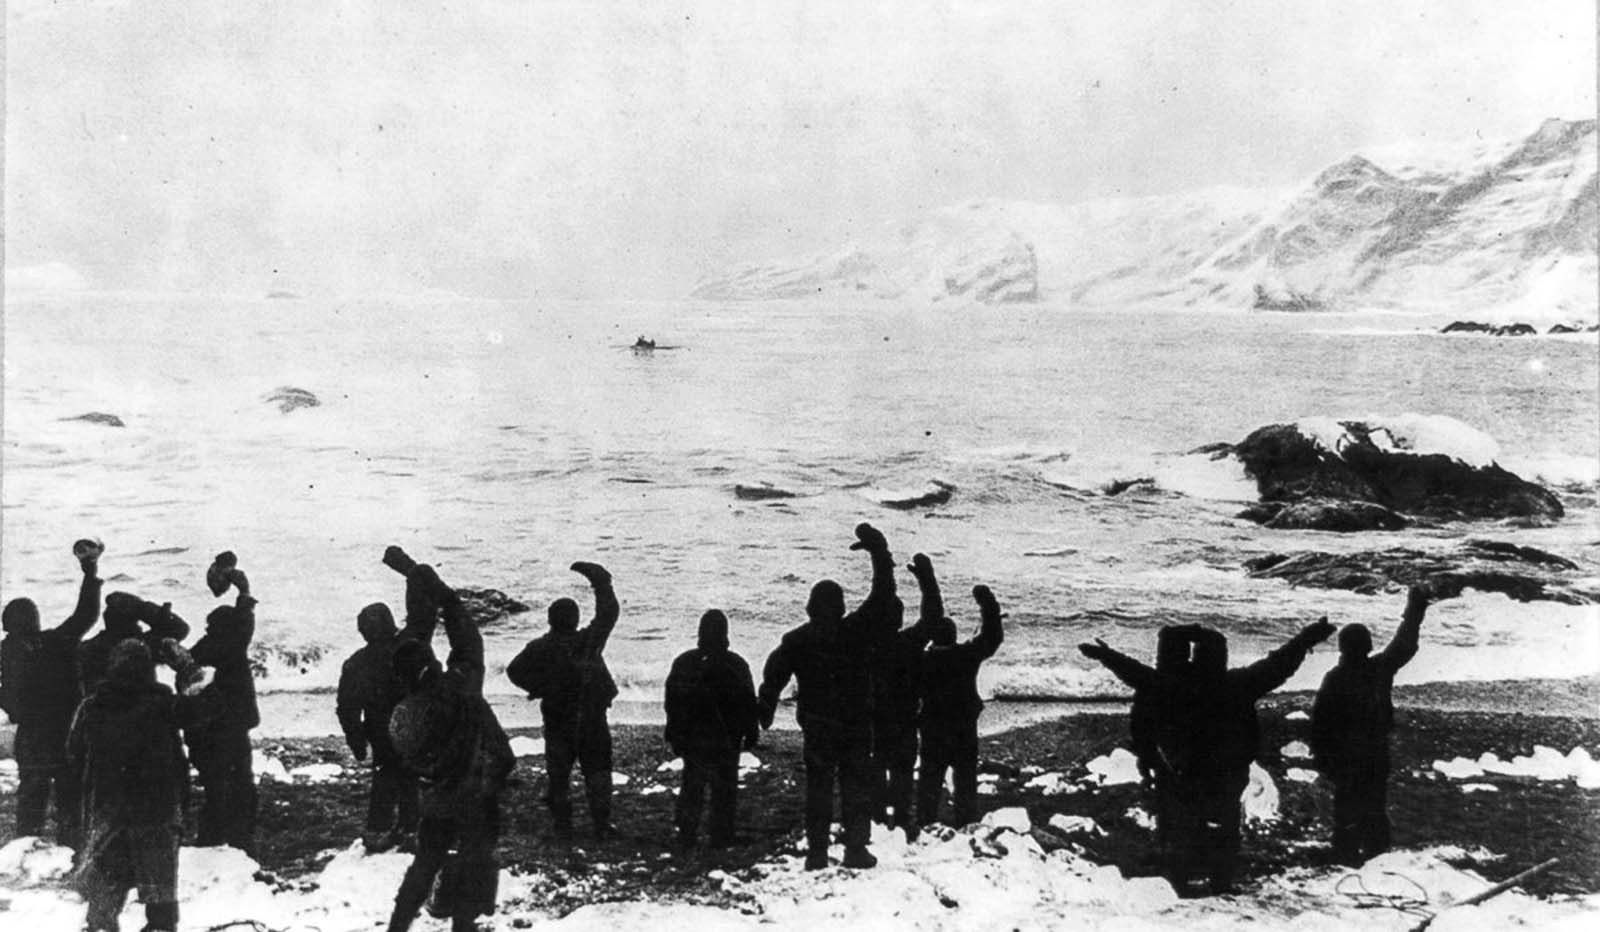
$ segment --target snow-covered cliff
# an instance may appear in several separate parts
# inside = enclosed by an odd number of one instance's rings
[[[887,232],[876,241],[817,256],[769,262],[707,277],[694,291],[699,298],[751,300],[862,292],[882,297],[996,303],[1042,299],[1091,307],[1137,303],[1289,309],[1388,307],[1487,311],[1500,307],[1530,316],[1595,317],[1600,227],[1595,122],[1551,119],[1526,138],[1478,145],[1463,153],[1389,149],[1354,155],[1324,170],[1306,185],[1289,191],[1214,189],[1181,195],[1070,204],[980,201],[943,208]]]

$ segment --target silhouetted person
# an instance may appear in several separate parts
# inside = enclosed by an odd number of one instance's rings
[[[1172,720],[1160,729],[1161,754],[1173,771],[1173,827],[1166,835],[1174,849],[1170,877],[1179,894],[1187,894],[1189,880],[1204,860],[1212,894],[1231,890],[1241,838],[1241,799],[1261,737],[1254,703],[1291,677],[1314,645],[1327,638],[1335,629],[1323,618],[1259,661],[1229,671],[1226,638],[1219,632],[1201,628],[1188,635],[1193,651],[1190,667],[1177,676],[1165,675],[1106,646],[1103,641],[1079,645],[1083,654],[1104,664],[1135,690],[1156,689],[1161,706],[1171,710]]]
[[[1420,627],[1428,605],[1429,593],[1425,588],[1412,587],[1397,634],[1382,651],[1371,655],[1372,637],[1366,625],[1347,624],[1339,633],[1340,659],[1325,677],[1314,702],[1311,719],[1311,745],[1318,768],[1334,785],[1333,853],[1337,860],[1356,866],[1390,848],[1390,826],[1387,814],[1387,786],[1390,769],[1389,736],[1393,726],[1392,692],[1395,675],[1417,653]]]
[[[592,623],[580,629],[579,606],[569,597],[553,601],[548,610],[549,632],[529,642],[506,669],[510,681],[541,702],[548,782],[546,802],[552,814],[556,837],[569,840],[572,832],[571,775],[575,761],[582,769],[589,809],[596,837],[602,839],[614,834],[611,822],[612,744],[607,711],[618,690],[602,655],[620,612],[609,572],[596,563],[574,562],[570,568],[589,580],[596,600]]]
[[[190,632],[188,624],[180,617],[172,612],[170,603],[156,604],[121,590],[105,595],[102,630],[82,643],[78,650],[78,673],[81,695],[85,697],[93,693],[106,674],[112,651],[121,641],[132,638],[141,640],[159,661],[163,640],[182,641]]]
[[[179,705],[185,740],[204,795],[198,819],[197,846],[228,845],[253,855],[257,797],[252,761],[251,730],[261,724],[248,651],[254,635],[256,599],[251,595],[249,583],[231,552],[219,554],[206,576],[213,595],[222,596],[230,586],[238,589],[234,605],[214,608],[206,617],[206,631],[189,651],[195,664],[213,669],[211,684],[196,695],[183,697]]]
[[[921,824],[937,822],[947,771],[952,777],[955,826],[967,825],[977,820],[978,720],[984,706],[976,683],[981,664],[995,654],[1003,640],[1002,614],[993,593],[985,586],[975,586],[972,593],[980,608],[981,627],[979,635],[958,644],[956,623],[945,615],[941,592],[930,559],[918,553],[909,568],[919,584],[922,597],[919,623],[931,642],[920,658],[920,717],[922,765],[918,783],[918,811]]]
[[[442,667],[431,652],[432,613],[394,651],[393,668],[405,692],[390,718],[390,739],[404,767],[421,782],[421,817],[416,836],[416,852],[397,893],[388,930],[398,932],[408,929],[439,878],[439,889],[432,909],[449,916],[456,932],[474,929],[476,917],[494,912],[499,873],[495,851],[500,829],[499,799],[515,763],[507,737],[483,695],[484,653],[481,633],[468,617],[458,595],[441,581],[431,566],[415,564],[401,549],[390,547],[384,561],[419,585],[441,610],[450,652]]]
[[[188,767],[180,740],[173,691],[157,682],[150,649],[139,639],[125,639],[113,649],[105,678],[83,702],[74,721],[68,744],[74,772],[82,774],[86,821],[84,845],[79,857],[78,886],[88,905],[85,929],[115,931],[129,889],[137,889],[145,910],[146,930],[176,930],[178,917],[177,874],[183,810],[188,788]]]
[[[804,865],[808,871],[826,867],[835,781],[839,788],[845,847],[844,866],[868,869],[877,863],[868,849],[872,800],[872,668],[880,645],[891,632],[902,607],[895,594],[893,557],[882,534],[865,522],[856,527],[857,542],[849,549],[869,552],[874,570],[871,591],[856,611],[846,615],[843,590],[834,580],[822,580],[813,586],[806,607],[808,622],[788,632],[767,660],[759,696],[763,728],[770,728],[780,696],[792,676],[798,682],[797,719],[803,733],[806,779],[805,822],[808,850]]]
[[[337,716],[349,748],[359,762],[371,756],[372,774],[363,841],[368,852],[384,851],[399,844],[409,849],[418,821],[417,784],[402,765],[389,737],[389,720],[395,706],[404,695],[394,671],[393,656],[401,641],[391,610],[384,603],[374,603],[363,608],[357,615],[357,629],[367,643],[343,662],[337,692]]]
[[[680,655],[673,663],[665,684],[666,740],[684,763],[682,785],[676,802],[675,821],[681,847],[694,847],[707,787],[712,801],[708,840],[712,846],[727,846],[735,841],[740,749],[754,749],[759,738],[758,711],[751,672],[745,659],[729,650],[728,621],[723,612],[714,609],[706,612],[700,621],[697,647]]]
[[[79,844],[80,814],[80,784],[68,765],[67,737],[79,699],[76,652],[84,635],[97,620],[102,581],[96,576],[101,548],[92,542],[82,540],[73,548],[83,574],[76,607],[67,619],[51,629],[41,631],[39,612],[31,598],[16,598],[6,604],[0,617],[6,637],[0,643],[0,705],[15,725],[14,752],[19,778],[16,799],[16,827],[18,836],[42,836],[53,794],[58,843],[76,848]]]
[[[903,602],[896,596],[884,616],[883,640],[877,646],[873,668],[873,819],[888,827],[904,829],[908,840],[915,840],[918,831],[915,804],[915,775],[918,752],[918,717],[920,690],[921,651],[927,643],[926,628],[918,625],[903,629]]]

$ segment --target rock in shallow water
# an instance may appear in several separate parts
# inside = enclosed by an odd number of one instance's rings
[[[1386,428],[1355,421],[1338,422],[1344,432],[1335,449],[1329,449],[1295,424],[1277,424],[1259,428],[1232,448],[1211,447],[1213,458],[1230,454],[1240,459],[1248,475],[1255,480],[1263,503],[1309,503],[1317,506],[1300,514],[1308,521],[1324,520],[1332,524],[1390,523],[1394,520],[1373,509],[1446,520],[1519,517],[1560,518],[1565,511],[1558,497],[1540,485],[1524,480],[1496,464],[1474,465],[1449,455],[1405,449]],[[1338,502],[1371,507],[1334,510],[1327,504]]]
[[[60,421],[77,422],[82,422],[117,428],[125,427],[125,423],[117,415],[101,412],[88,412],[77,416],[61,418]]]
[[[1600,594],[1592,580],[1584,580],[1573,561],[1539,550],[1498,541],[1470,540],[1447,552],[1428,552],[1406,547],[1348,553],[1309,551],[1270,554],[1246,561],[1245,567],[1252,578],[1285,580],[1295,585],[1372,594],[1428,583],[1440,599],[1456,596],[1466,589],[1502,593],[1518,601],[1548,601],[1576,605],[1600,603]]]
[[[280,386],[267,394],[263,399],[267,403],[276,404],[281,413],[286,413],[303,408],[317,407],[321,405],[320,399],[310,391],[296,387]]]

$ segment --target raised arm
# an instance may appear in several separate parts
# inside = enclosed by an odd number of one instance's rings
[[[79,561],[82,575],[77,603],[73,613],[55,629],[73,640],[81,640],[99,617],[103,582],[97,577],[98,559],[102,549],[91,541],[79,541],[74,547],[74,552]]]
[[[1246,694],[1254,700],[1278,688],[1294,674],[1314,646],[1329,637],[1336,628],[1324,617],[1304,628],[1285,644],[1254,663],[1229,673],[1230,678],[1235,677]]]
[[[573,563],[570,568],[588,580],[594,592],[595,606],[593,618],[587,629],[591,648],[597,652],[602,652],[620,616],[620,605],[613,588],[611,574],[598,563],[579,561]]]
[[[978,636],[961,646],[968,651],[979,661],[985,660],[994,655],[1003,641],[1003,614],[993,593],[987,586],[979,585],[973,588],[973,596],[980,609],[981,628]]]
[[[392,545],[386,548],[382,562],[406,578],[405,600],[406,614],[398,635],[401,640],[414,640],[430,645],[438,623],[439,609],[429,594],[427,581],[416,575],[417,563],[398,546]]]
[[[917,553],[908,568],[918,583],[921,597],[919,617],[919,624],[927,624],[941,620],[946,615],[940,588],[931,560],[924,554]]]
[[[758,702],[761,728],[770,729],[780,697],[794,672],[793,661],[786,639],[777,646],[769,656],[764,667],[762,683],[758,692]]]
[[[1407,602],[1399,628],[1390,642],[1374,659],[1392,673],[1402,667],[1414,657],[1419,647],[1420,626],[1428,608],[1430,593],[1425,587],[1414,586],[1409,590]]]
[[[440,607],[443,624],[450,649],[445,665],[447,673],[460,676],[470,692],[481,696],[483,685],[485,657],[482,637],[477,625],[468,617],[463,603],[456,592],[442,581],[433,567],[419,563],[410,574],[417,577],[432,602]]]
[[[1110,647],[1100,638],[1091,643],[1087,642],[1079,644],[1080,651],[1086,656],[1101,663],[1120,680],[1135,690],[1148,688],[1159,682],[1160,676],[1156,670]]]
[[[898,629],[902,620],[903,606],[897,594],[894,560],[884,535],[868,523],[863,522],[856,527],[857,542],[851,545],[850,549],[868,551],[872,566],[871,586],[867,597],[856,610],[857,616],[871,626],[877,634],[886,635]]]

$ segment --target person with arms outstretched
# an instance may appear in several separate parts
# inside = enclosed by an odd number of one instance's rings
[[[820,870],[828,865],[829,828],[832,821],[834,786],[838,784],[845,845],[844,867],[869,869],[877,863],[869,848],[872,795],[873,666],[881,643],[889,635],[902,608],[895,593],[893,556],[882,533],[866,522],[856,526],[857,541],[849,549],[867,551],[872,560],[872,585],[866,600],[847,616],[843,590],[836,581],[825,579],[813,585],[806,607],[808,621],[787,633],[767,659],[759,694],[762,727],[770,729],[781,694],[791,678],[798,682],[797,719],[802,730],[806,783],[805,796],[806,870]]]
[[[592,622],[581,629],[578,603],[568,597],[555,600],[548,608],[549,632],[530,641],[507,668],[507,677],[530,697],[540,699],[548,783],[546,802],[552,814],[555,836],[562,842],[570,841],[572,829],[571,774],[575,762],[582,768],[590,816],[597,840],[612,837],[612,744],[607,711],[619,692],[602,654],[621,613],[610,573],[596,562],[573,562],[570,569],[588,579],[596,599]]]
[[[417,563],[396,546],[386,550],[384,562],[408,578],[408,592],[414,583],[440,611],[451,652],[442,666],[432,653],[433,617],[429,611],[394,650],[393,669],[403,695],[390,717],[389,738],[402,766],[420,783],[420,813],[415,854],[397,892],[388,930],[405,932],[433,891],[432,913],[450,918],[454,932],[468,932],[476,927],[476,918],[494,912],[498,880],[496,850],[500,827],[500,799],[515,763],[509,742],[493,710],[483,697],[484,647],[477,625],[469,618],[457,593],[442,582],[432,566]]]
[[[679,847],[685,850],[694,848],[707,787],[711,803],[709,842],[712,847],[726,847],[735,841],[740,751],[755,748],[759,737],[758,710],[751,672],[745,659],[729,649],[728,619],[720,609],[707,610],[700,620],[697,647],[680,655],[673,663],[665,684],[666,740],[685,765],[675,813]]]
[[[1156,690],[1171,719],[1158,729],[1163,741],[1161,753],[1172,770],[1174,827],[1166,834],[1174,848],[1168,875],[1179,895],[1188,895],[1190,877],[1199,872],[1202,861],[1213,895],[1231,891],[1241,842],[1241,797],[1249,782],[1249,767],[1258,752],[1260,736],[1255,703],[1291,677],[1315,645],[1329,637],[1335,628],[1324,618],[1308,626],[1264,658],[1246,666],[1229,670],[1227,640],[1221,632],[1195,626],[1185,635],[1192,647],[1192,660],[1179,676],[1160,672],[1098,641],[1079,645],[1082,654],[1101,663],[1136,691]]]
[[[1311,747],[1318,768],[1334,785],[1333,855],[1337,861],[1354,866],[1388,850],[1390,843],[1390,825],[1387,813],[1387,787],[1390,770],[1389,736],[1395,722],[1392,693],[1395,675],[1418,652],[1420,627],[1429,603],[1430,591],[1422,587],[1411,587],[1397,633],[1383,650],[1373,655],[1371,630],[1359,623],[1345,625],[1338,635],[1340,659],[1325,677],[1315,699],[1311,715]]]
[[[7,601],[2,613],[4,637],[0,642],[0,707],[16,726],[14,750],[19,780],[16,796],[17,836],[38,836],[44,833],[52,795],[55,803],[56,839],[61,844],[76,848],[80,843],[80,781],[69,765],[67,750],[68,733],[80,699],[77,654],[83,638],[99,616],[99,602],[102,583],[97,574],[102,545],[82,539],[72,548],[82,574],[76,606],[69,618],[49,630],[40,630],[40,612],[33,601],[25,596]]]
[[[919,626],[923,628],[930,643],[922,655],[919,681],[922,764],[917,787],[919,821],[926,826],[938,820],[946,773],[952,774],[954,825],[961,827],[977,820],[978,721],[984,705],[975,682],[982,664],[996,653],[1003,640],[1003,617],[996,599],[987,586],[978,585],[971,591],[980,609],[981,629],[975,637],[959,642],[957,624],[945,614],[941,591],[930,559],[919,552],[909,567],[922,592]]]

